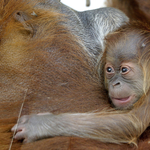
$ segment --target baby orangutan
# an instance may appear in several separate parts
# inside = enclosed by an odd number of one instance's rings
[[[139,137],[149,125],[150,119],[150,96],[149,91],[150,79],[150,60],[149,62],[150,54],[150,28],[146,24],[138,23],[133,23],[131,24],[125,25],[115,32],[110,34],[106,38],[106,43],[105,50],[103,56],[99,59],[98,70],[100,78],[104,79],[104,85],[108,92],[109,97],[111,102],[117,110],[105,111],[93,113],[67,113],[55,115],[50,113],[33,115],[27,115],[20,118],[18,126],[16,124],[12,129],[13,132],[17,126],[17,132],[14,139],[24,139],[24,142],[32,142],[39,139],[56,136],[77,136],[87,138],[95,139],[99,140],[103,142],[116,143],[121,143],[136,144]]]

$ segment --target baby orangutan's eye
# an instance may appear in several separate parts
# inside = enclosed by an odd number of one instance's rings
[[[108,73],[110,73],[114,70],[110,67],[109,67],[106,69]]]
[[[112,65],[108,64],[106,64],[105,69],[106,74],[107,78],[111,78],[115,73],[115,71]]]
[[[125,66],[121,67],[121,68],[120,72],[121,70],[121,74],[125,74],[129,73],[130,69],[131,71],[130,67],[126,66]]]

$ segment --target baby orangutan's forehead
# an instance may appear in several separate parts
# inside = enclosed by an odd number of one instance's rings
[[[119,39],[118,40],[113,46],[113,47],[108,46],[110,47],[107,49],[106,50],[106,61],[108,61],[108,60],[113,63],[117,64],[117,63],[119,64],[125,61],[135,61],[133,62],[137,61],[138,57],[138,51],[140,48],[141,47],[140,44],[137,39],[134,39],[134,36],[130,36],[126,37],[125,35]]]
[[[112,51],[108,51],[106,55],[106,62],[108,62],[112,64],[113,65],[114,63],[116,67],[117,64],[117,66],[122,64],[124,62],[136,62],[137,64],[138,60],[137,52],[136,54],[134,49],[133,52],[131,49],[127,49],[127,51],[124,47],[119,51],[116,47],[116,49]],[[120,52],[121,51],[123,52]]]

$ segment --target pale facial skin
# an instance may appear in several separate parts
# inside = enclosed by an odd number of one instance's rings
[[[116,65],[114,65],[110,62],[107,62],[105,66],[106,86],[109,92],[109,96],[114,106],[118,109],[127,109],[129,108],[142,96],[143,92],[143,74],[141,69],[136,63],[132,62],[124,62],[120,64]]]

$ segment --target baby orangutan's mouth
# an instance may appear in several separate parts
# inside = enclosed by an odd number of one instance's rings
[[[111,97],[111,99],[114,105],[117,106],[127,105],[129,102],[130,104],[130,102],[133,98],[133,96],[127,96],[129,97],[124,97],[120,98],[116,97],[118,98],[115,97]]]
[[[113,98],[114,100],[123,101],[128,101],[130,97],[131,96],[124,98]]]

